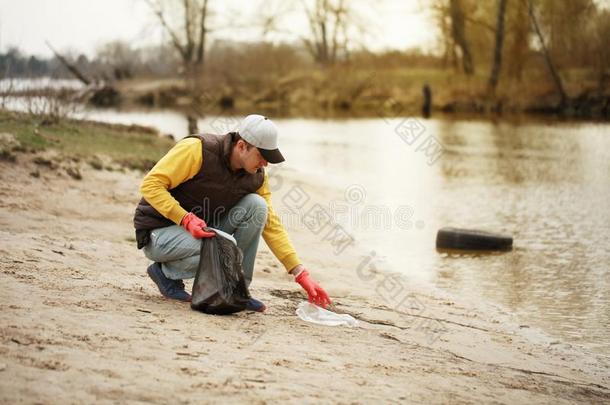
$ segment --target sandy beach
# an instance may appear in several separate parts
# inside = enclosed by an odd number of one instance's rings
[[[334,246],[298,224],[286,224],[301,258],[333,298],[338,312],[351,314],[361,322],[358,328],[316,326],[302,321],[294,314],[297,306],[306,296],[262,243],[251,292],[269,306],[265,314],[243,312],[233,316],[210,316],[192,311],[188,304],[163,299],[145,272],[149,261],[136,249],[131,221],[143,173],[97,170],[66,159],[40,159],[40,154],[20,153],[16,162],[0,160],[0,279],[0,403],[203,403],[216,402],[369,403],[373,401],[415,403],[610,403],[610,358],[549,338],[501,310],[410,285],[399,277],[378,272],[365,260],[368,252],[350,248],[337,255]],[[281,194],[297,184],[313,196],[331,192],[311,183],[299,173],[283,170]],[[69,167],[80,167],[80,181],[67,173]]]

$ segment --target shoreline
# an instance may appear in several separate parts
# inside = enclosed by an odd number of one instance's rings
[[[406,284],[397,292],[400,281],[363,264],[363,254],[347,249],[336,255],[333,244],[321,242],[318,236],[293,224],[288,231],[301,257],[335,301],[338,312],[352,314],[362,323],[360,328],[321,327],[300,321],[293,311],[305,295],[261,242],[251,293],[269,305],[266,314],[244,313],[226,317],[209,316],[191,311],[188,305],[163,299],[145,273],[147,261],[135,247],[131,219],[142,175],[141,171],[97,170],[80,162],[80,181],[67,173],[65,167],[76,163],[50,149],[28,153],[15,152],[15,161],[0,160],[1,278],[6,289],[0,298],[0,401],[5,402],[82,402],[103,401],[167,403],[171,398],[187,402],[239,401],[342,402],[401,401],[435,403],[458,402],[602,402],[610,400],[610,358],[564,343],[543,342],[511,320],[512,314],[490,309],[490,303],[478,304]],[[304,182],[295,171],[282,171],[283,182],[289,186],[298,184],[311,193],[333,193],[323,185]],[[45,165],[40,158],[55,162],[55,166]]]
[[[593,83],[568,82],[569,92],[565,105],[561,105],[559,98],[550,82],[530,80],[503,83],[495,95],[488,94],[485,80],[480,77],[468,77],[448,71],[433,69],[425,74],[410,71],[403,77],[401,72],[390,69],[388,83],[379,80],[377,71],[362,71],[347,81],[346,87],[334,87],[340,79],[301,72],[302,78],[293,83],[294,88],[271,89],[263,98],[255,89],[244,89],[232,95],[213,81],[196,93],[188,89],[183,79],[178,77],[129,79],[110,82],[88,88],[89,98],[82,104],[91,108],[142,109],[168,110],[197,118],[208,115],[244,115],[252,111],[284,118],[310,118],[331,119],[406,116],[421,117],[424,100],[420,86],[432,82],[432,101],[430,105],[432,117],[495,119],[542,119],[608,122],[610,115],[608,90],[595,87]],[[64,98],[81,94],[85,88],[82,84],[76,88],[25,88],[12,93],[0,93],[0,98],[46,96]],[[23,78],[34,81],[41,78]]]
[[[436,285],[431,282],[391,270],[382,265],[370,267],[371,274],[366,268],[368,256],[366,248],[356,240],[356,249],[359,253],[355,255],[349,255],[349,266],[342,265],[343,270],[348,272],[348,275],[363,279],[365,283],[382,283],[389,277],[398,276],[400,279],[398,283],[415,295],[421,294],[435,297],[444,301],[460,303],[481,313],[490,313],[503,318],[503,322],[508,322],[515,332],[535,342],[554,346],[558,345],[568,348],[573,348],[593,355],[605,357],[610,360],[610,353],[596,349],[586,344],[567,340],[564,336],[545,330],[542,326],[534,324],[520,317],[516,312],[505,306],[481,295],[472,295],[465,297]],[[343,190],[327,184],[323,184],[323,178],[316,177],[316,181],[307,182],[294,171],[283,169],[281,176],[290,185],[298,184],[309,195],[324,195],[327,200],[338,201],[343,197]],[[312,237],[309,243],[313,244],[324,244],[319,237],[311,233],[301,222],[299,227],[294,226],[288,234],[298,233],[302,238],[306,235]],[[283,189],[279,192],[273,190],[274,200],[279,202],[287,193]],[[377,291],[369,292],[377,300],[383,302],[385,297]],[[336,257],[333,250],[328,247],[325,251],[325,256],[342,258],[342,254]],[[399,306],[394,298],[389,306]],[[281,203],[274,206],[277,212],[281,207]],[[291,221],[293,225],[299,221]],[[371,275],[376,273],[377,277]]]

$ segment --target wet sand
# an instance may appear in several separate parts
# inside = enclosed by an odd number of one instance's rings
[[[16,163],[0,160],[0,282],[0,403],[81,403],[98,402],[200,403],[222,401],[266,403],[271,401],[362,403],[376,401],[422,403],[527,403],[610,402],[610,358],[547,337],[518,322],[512,315],[481,303],[469,302],[408,284],[405,280],[377,272],[366,260],[365,252],[347,251],[337,256],[331,243],[320,243],[320,237],[294,223],[287,227],[302,259],[334,299],[338,312],[349,313],[360,320],[360,328],[318,326],[302,322],[293,312],[305,296],[262,243],[251,293],[267,303],[267,313],[244,313],[228,317],[210,316],[192,311],[188,305],[163,298],[145,272],[148,262],[135,247],[131,222],[142,174],[101,171],[81,167],[82,181],[66,175],[67,160],[51,167],[34,164],[35,154],[19,154]],[[330,191],[306,182],[297,172],[282,171],[283,187],[298,184],[313,195]]]

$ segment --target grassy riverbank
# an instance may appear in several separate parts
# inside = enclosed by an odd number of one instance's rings
[[[34,152],[48,149],[52,149],[62,156],[87,161],[95,168],[108,167],[122,167],[147,170],[173,145],[173,140],[166,137],[160,137],[155,129],[134,125],[130,126],[66,119],[49,122],[45,117],[15,112],[0,110],[0,133],[12,134],[16,142],[0,145],[2,149],[2,156],[6,159],[13,159],[16,152]]]

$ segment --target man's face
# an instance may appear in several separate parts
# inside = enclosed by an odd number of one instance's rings
[[[269,164],[262,156],[259,151],[256,147],[251,147],[248,149],[245,144],[241,154],[242,160],[242,168],[251,174],[256,173],[261,167],[265,167]]]

